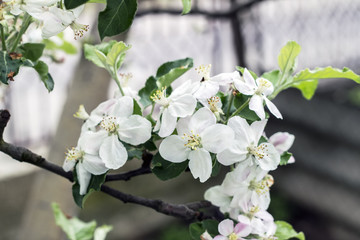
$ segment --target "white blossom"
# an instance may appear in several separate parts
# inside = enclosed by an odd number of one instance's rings
[[[221,124],[216,124],[216,118],[210,110],[206,108],[200,108],[193,116],[181,119],[178,123],[176,128],[178,135],[172,135],[164,139],[160,145],[159,150],[161,156],[165,159],[171,162],[177,163],[185,161],[189,158],[189,168],[194,178],[199,178],[201,182],[205,182],[210,177],[212,170],[212,162],[210,153],[218,153],[222,151],[233,141],[234,135],[232,129],[225,125]]]
[[[273,144],[276,149],[279,153],[280,155],[289,150],[293,144],[294,140],[295,140],[295,136],[286,132],[279,132],[274,134],[269,138],[269,142]],[[288,163],[294,163],[295,161],[295,159],[292,155],[288,161]]]
[[[258,144],[261,136],[262,136],[267,120],[256,121],[249,125],[246,120],[238,116],[230,118],[228,122],[228,126],[234,130],[235,134],[235,139],[232,145],[228,148],[218,154],[217,155],[218,161],[222,164],[227,166],[236,163],[244,161],[246,164],[251,165],[255,164],[260,166],[263,170],[267,171],[276,169],[280,161],[280,155],[273,145],[270,143],[264,143]]]
[[[220,234],[215,237],[214,240],[246,240],[242,237],[247,237],[251,232],[251,227],[248,225],[240,222],[234,226],[234,222],[233,221],[229,219],[224,219],[226,220],[221,221],[218,226],[218,230]]]
[[[245,95],[250,95],[252,96],[249,103],[249,109],[254,111],[258,115],[261,120],[265,119],[265,113],[263,103],[264,101],[270,112],[276,117],[282,119],[282,116],[277,107],[266,97],[271,94],[274,90],[273,84],[268,80],[264,78],[259,78],[255,80],[247,69],[244,69],[243,80],[238,78],[234,79],[234,84],[237,90],[241,93]]]

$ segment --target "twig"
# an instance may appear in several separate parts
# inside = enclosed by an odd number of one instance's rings
[[[198,211],[201,208],[206,208],[213,207],[210,202],[204,201],[185,204],[172,204],[159,200],[149,199],[124,193],[110,187],[103,185],[101,191],[122,201],[125,203],[132,203],[145,206],[153,209],[158,212],[187,220],[201,220],[211,218],[211,216],[205,216],[202,212]],[[50,162],[46,161],[46,159],[41,156],[36,154],[25,148],[16,146],[5,142],[3,139],[3,132],[10,118],[10,113],[6,110],[0,110],[0,151],[1,151],[15,159],[21,162],[26,162],[44,169],[63,177],[72,182],[74,181],[72,172],[66,172],[59,166]],[[107,181],[122,180],[127,180],[135,176],[150,173],[150,163],[153,155],[145,151],[144,150],[143,157],[144,162],[141,168],[126,173],[106,176]]]

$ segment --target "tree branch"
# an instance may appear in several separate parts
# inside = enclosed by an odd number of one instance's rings
[[[154,209],[154,210],[163,214],[180,218],[187,220],[201,220],[215,217],[210,216],[206,216],[198,210],[202,208],[207,208],[214,207],[210,202],[206,201],[197,202],[186,204],[175,204],[167,203],[161,200],[149,199],[124,193],[103,184],[101,191],[126,203],[132,203],[145,206]],[[47,161],[41,156],[36,154],[25,148],[16,146],[5,142],[3,139],[3,132],[10,118],[10,113],[6,110],[0,110],[0,151],[1,151],[15,159],[21,162],[26,162],[44,169],[67,179],[71,182],[74,182],[72,172],[65,172],[62,167]],[[145,151],[144,150],[143,158],[144,162],[141,168],[126,173],[110,175],[106,176],[106,181],[124,180],[128,180],[131,178],[139,175],[151,173],[150,164],[153,155]]]

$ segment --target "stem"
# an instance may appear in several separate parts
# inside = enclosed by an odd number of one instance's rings
[[[2,45],[2,49],[3,51],[7,51],[7,49],[5,41],[5,36],[4,32],[3,25],[0,24],[1,37]]]
[[[31,22],[31,16],[27,13],[25,13],[23,20],[23,22],[19,32],[11,49],[10,52],[14,52],[16,49],[20,41],[22,36],[25,32],[29,26]]]
[[[251,98],[248,98],[245,103],[242,104],[231,116],[231,117],[235,116],[241,112],[246,106],[248,106],[249,103]]]
[[[227,122],[230,116],[229,116],[232,104],[233,104],[234,98],[234,94],[231,93],[230,99],[228,107],[226,114],[226,122]]]
[[[124,92],[121,86],[120,81],[118,77],[117,71],[114,71],[114,79],[116,82],[123,97],[124,96],[125,96]]]

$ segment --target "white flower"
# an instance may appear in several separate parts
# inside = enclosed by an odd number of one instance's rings
[[[31,9],[38,8],[38,9],[50,6],[55,4],[60,0],[5,0],[2,2],[5,2],[9,7],[10,5],[10,13],[14,15],[18,15],[22,13],[23,11],[27,12],[31,15]],[[27,11],[29,11],[30,9],[30,12]]]
[[[201,65],[197,68],[194,70],[197,70],[201,78],[200,82],[196,82],[193,86],[193,95],[198,99],[206,99],[210,98],[215,95],[216,95],[220,88],[220,86],[223,86],[228,85],[233,82],[235,78],[240,78],[239,72],[235,71],[231,73],[222,73],[212,77],[210,77],[211,64],[207,65]]]
[[[280,154],[280,155],[286,151],[288,151],[293,144],[295,137],[295,136],[286,132],[279,132],[274,134],[269,138],[269,142],[273,144],[276,149]],[[288,161],[288,163],[294,163],[295,161],[295,159],[292,155]]]
[[[210,234],[206,231],[200,236],[200,238],[202,240],[213,240],[213,239]]]
[[[249,225],[242,223],[238,223],[234,228],[234,223],[231,219],[226,219],[221,222],[220,222],[218,226],[218,230],[220,234],[215,237],[214,240],[246,240],[242,237],[246,237],[249,235],[251,231],[251,227]]]
[[[224,114],[222,110],[222,103],[219,97],[215,96],[212,97],[208,99],[200,99],[201,104],[211,110],[215,115],[218,121],[219,119],[220,121],[220,115],[222,115]]]
[[[267,97],[269,95],[275,90],[272,84],[269,80],[263,78],[259,78],[255,80],[247,69],[245,69],[243,77],[244,81],[238,78],[234,79],[234,84],[237,90],[241,93],[245,95],[252,95],[249,104],[249,109],[254,111],[258,115],[261,120],[265,119],[265,113],[263,104],[264,100],[266,105],[272,114],[276,117],[282,119],[282,115],[277,108]]]
[[[196,107],[197,101],[189,92],[191,92],[191,81],[189,80],[181,85],[173,91],[169,97],[166,97],[166,88],[161,90],[157,90],[155,94],[151,97],[154,102],[161,105],[160,110],[160,115],[158,120],[154,128],[154,132],[159,130],[158,135],[161,137],[166,137],[170,135],[175,129],[178,117],[183,118],[192,115]]]
[[[222,164],[227,166],[235,163],[245,161],[249,165],[255,164],[260,166],[263,170],[267,171],[276,169],[280,161],[280,155],[273,145],[269,143],[262,143],[258,145],[260,138],[263,133],[267,120],[256,121],[249,125],[246,120],[238,116],[235,116],[228,121],[228,126],[234,130],[235,134],[235,140],[231,146],[218,154],[217,155],[218,161]]]
[[[206,108],[201,108],[192,116],[179,120],[177,127],[176,127],[178,135],[172,135],[164,139],[160,145],[159,150],[161,156],[165,159],[171,162],[177,163],[185,161],[189,158],[189,167],[191,172],[195,179],[199,178],[201,182],[205,182],[210,177],[212,170],[212,162],[210,153],[218,153],[222,151],[233,141],[234,135],[233,131],[228,126],[221,124],[216,124],[216,118],[210,110]]]

